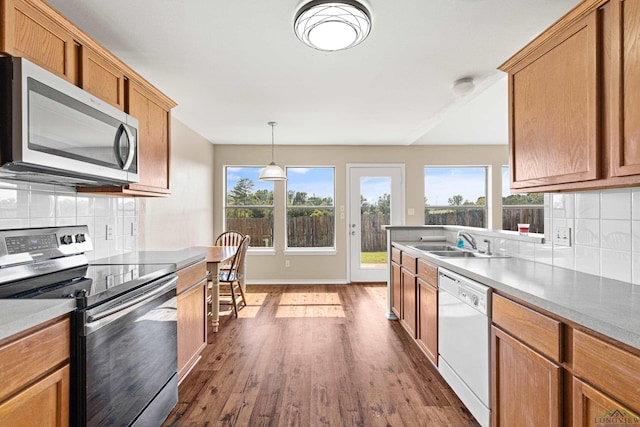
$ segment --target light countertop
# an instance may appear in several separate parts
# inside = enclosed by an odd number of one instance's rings
[[[13,299],[9,300],[0,300],[0,340],[70,312],[74,311],[76,307],[76,303],[75,299]]]
[[[498,291],[531,304],[580,325],[636,348],[640,350],[640,287],[624,282],[513,257],[509,258],[443,258],[432,256],[408,246],[419,242],[394,242],[399,248],[424,259],[486,285]]]

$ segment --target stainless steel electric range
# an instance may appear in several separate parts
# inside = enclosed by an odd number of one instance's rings
[[[70,414],[72,426],[141,426],[160,425],[177,402],[177,348],[176,277],[174,264],[141,265],[137,264],[105,265],[89,265],[85,253],[93,249],[87,226],[0,230],[0,298],[75,298],[77,309],[72,313],[71,384]]]

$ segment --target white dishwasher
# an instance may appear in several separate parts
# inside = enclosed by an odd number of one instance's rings
[[[490,331],[490,306],[491,288],[483,285],[443,268],[439,268],[438,322],[439,372],[480,424],[484,427],[490,426],[489,353]]]

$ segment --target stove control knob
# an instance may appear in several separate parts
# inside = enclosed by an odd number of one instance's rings
[[[76,243],[82,243],[86,241],[86,238],[84,234],[82,233],[80,233],[75,235],[75,239]]]
[[[475,295],[473,295],[472,298],[472,302],[474,306],[478,306],[479,300],[477,296]]]
[[[60,239],[62,244],[70,244],[74,241],[73,240],[71,235],[64,235],[60,237]]]

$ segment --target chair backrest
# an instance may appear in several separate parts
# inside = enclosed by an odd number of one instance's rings
[[[225,231],[218,236],[215,243],[216,246],[233,246],[238,247],[245,236],[243,233],[236,231]]]
[[[245,264],[245,258],[246,254],[250,241],[250,236],[246,235],[242,240],[232,261],[231,265],[230,270],[237,278],[241,278],[244,274]]]

